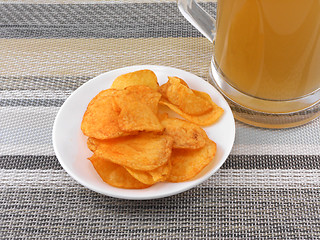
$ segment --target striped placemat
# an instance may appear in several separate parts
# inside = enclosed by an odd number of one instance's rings
[[[43,0],[12,1],[0,1],[0,210],[0,239],[208,239],[212,238],[241,239],[263,238],[270,239],[320,239],[320,119],[298,128],[283,130],[271,130],[252,128],[237,121],[235,145],[227,161],[217,173],[203,184],[189,191],[167,198],[144,201],[133,201],[116,199],[98,194],[79,185],[63,170],[54,154],[51,138],[53,122],[60,106],[73,91],[91,78],[104,72],[126,66],[147,64],[170,66],[185,70],[207,79],[212,50],[211,44],[181,16],[174,1],[145,1]],[[201,1],[201,5],[211,13],[215,14],[216,4],[208,1]]]

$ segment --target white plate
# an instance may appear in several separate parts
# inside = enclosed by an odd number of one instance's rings
[[[161,66],[144,65],[127,67],[111,71],[100,75],[92,79],[84,84],[71,94],[61,107],[56,117],[53,128],[53,144],[56,155],[63,168],[77,181],[84,186],[99,193],[118,198],[140,200],[161,198],[177,194],[192,188],[206,180],[216,172],[225,161],[232,148],[235,136],[235,124],[233,115],[227,103],[222,96],[214,87],[204,80],[188,72],[174,68]],[[195,178],[189,181],[178,183],[170,183],[166,182],[158,183],[148,188],[139,190],[132,190],[117,188],[113,187],[102,181],[89,160],[86,159],[93,154],[88,149],[86,144],[87,138],[82,132],[80,128],[82,118],[91,99],[101,91],[110,87],[114,79],[120,75],[142,69],[150,69],[156,73],[160,85],[168,81],[167,76],[176,76],[185,80],[190,88],[208,93],[216,104],[224,109],[224,113],[221,119],[216,123],[208,127],[204,128],[209,138],[216,142],[217,146],[217,151],[214,160]]]

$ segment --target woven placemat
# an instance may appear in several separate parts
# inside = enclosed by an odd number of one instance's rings
[[[126,66],[147,64],[171,66],[191,72],[205,79],[209,77],[208,71],[212,50],[211,44],[182,17],[174,1],[81,1],[81,5],[74,1],[43,1],[29,1],[1,1],[0,10],[0,173],[0,239],[196,239],[221,238],[316,239],[320,237],[320,119],[298,128],[283,130],[269,130],[254,128],[237,122],[235,145],[227,161],[216,174],[200,186],[175,196],[156,200],[134,201],[116,199],[95,193],[76,183],[61,167],[53,151],[51,136],[53,121],[61,105],[72,92],[91,78],[104,72]],[[211,13],[215,14],[216,4],[205,1],[200,4]]]

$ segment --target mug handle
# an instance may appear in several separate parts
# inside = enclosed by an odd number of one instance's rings
[[[215,37],[216,27],[216,22],[214,18],[209,15],[206,11],[201,8],[195,0],[178,0],[178,7],[183,16],[198,30],[208,39],[213,43]]]

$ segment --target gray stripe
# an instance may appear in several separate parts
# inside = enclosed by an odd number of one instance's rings
[[[125,38],[177,37],[204,37],[183,18],[178,9],[176,3],[150,3],[146,4],[138,3],[136,4],[100,4],[96,5],[92,4],[0,4],[0,37],[3,38]],[[203,3],[202,5],[211,12],[215,12],[215,3]]]
[[[21,76],[17,77],[13,76],[0,76],[0,91],[9,90],[74,90],[76,89],[89,80],[93,78],[93,76],[35,76]]]
[[[303,169],[309,170],[316,169],[320,169],[320,156],[313,156],[299,155],[295,156],[291,155],[230,155],[224,164],[221,169],[285,169],[296,169],[294,170]],[[40,155],[36,156],[30,155],[4,155],[0,157],[0,169],[28,169],[32,170],[37,169],[45,170],[48,169],[57,170],[61,170],[62,168],[56,157],[57,156]]]
[[[219,188],[197,188],[175,196],[162,199],[146,201],[133,201],[114,199],[92,192],[83,188],[71,189],[30,189],[0,189],[0,210],[1,214],[0,229],[2,236],[26,238],[52,237],[84,239],[92,238],[97,239],[140,239],[144,238],[153,239],[178,239],[186,238],[190,239],[218,237],[227,239],[256,237],[272,239],[276,238],[305,239],[316,239],[320,237],[320,207],[318,203],[319,189],[302,190],[298,189],[287,190]]]
[[[0,97],[1,95],[1,91],[24,90],[47,90],[74,91],[86,82],[97,76],[17,76],[0,76]],[[202,78],[207,78],[204,76],[198,76]]]
[[[62,168],[56,157],[57,156],[51,156],[43,155],[39,156],[27,155],[26,156],[20,155],[2,155],[4,156],[0,156],[0,169],[28,169],[33,170],[38,169],[45,170],[49,169],[58,170],[62,170]]]
[[[45,107],[59,107],[64,103],[65,99],[0,99],[0,107],[9,107],[7,106],[14,107],[18,106],[27,107],[40,107],[38,106]]]
[[[320,169],[320,155],[230,155],[222,167],[222,169]]]

